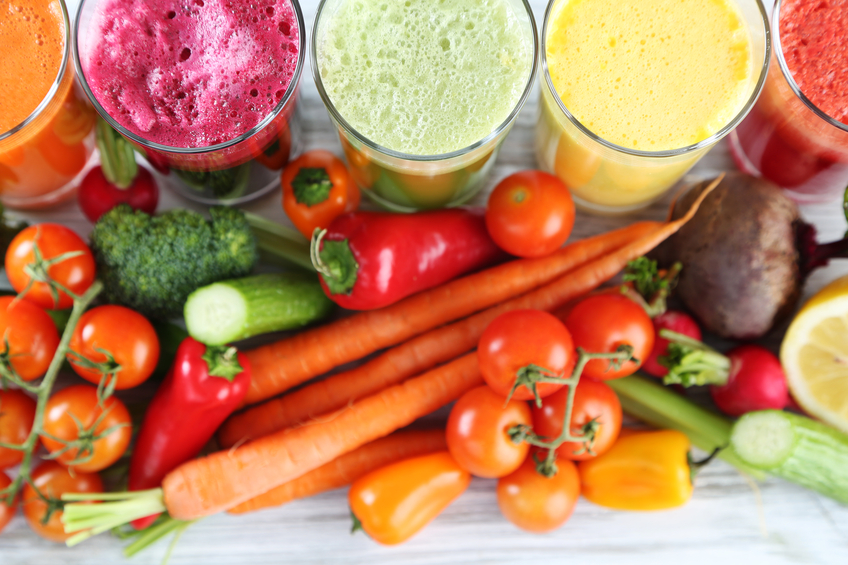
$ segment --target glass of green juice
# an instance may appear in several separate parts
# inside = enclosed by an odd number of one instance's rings
[[[546,10],[541,41],[541,96],[535,143],[539,167],[560,177],[570,189],[578,207],[599,214],[621,214],[647,207],[675,184],[698,160],[745,117],[759,96],[768,70],[771,47],[767,13],[760,0],[551,0]]]
[[[351,174],[358,184],[376,203],[399,212],[458,205],[468,200],[481,188],[496,159],[501,144],[530,93],[537,68],[537,33],[530,5],[524,0],[321,0],[314,24],[311,47],[313,74],[319,93],[338,132]]]

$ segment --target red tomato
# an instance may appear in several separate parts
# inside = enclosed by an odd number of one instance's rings
[[[489,199],[485,217],[488,230],[493,240],[508,253],[522,257],[537,257],[549,254],[564,244],[570,234],[574,223],[575,209],[569,190],[558,177],[535,169],[515,173],[505,178],[496,186]]]
[[[542,475],[536,470],[536,463],[531,454],[516,471],[498,480],[497,489],[497,498],[499,507],[502,513],[511,523],[526,531],[540,533],[551,531],[563,525],[572,514],[580,494],[580,483],[578,471],[574,463],[568,460],[556,460],[558,471],[554,476],[549,478]]]
[[[114,305],[106,305],[91,309],[82,316],[72,336],[69,347],[68,360],[76,372],[87,381],[97,384],[103,379],[104,373],[99,369],[86,367],[78,361],[80,357],[96,363],[108,365],[107,358],[103,351],[108,352],[114,361],[120,368],[115,374],[116,382],[115,389],[121,390],[137,386],[150,377],[157,365],[160,348],[158,337],[152,325],[143,315],[126,307]]]
[[[51,501],[60,500],[62,495],[66,493],[96,493],[103,492],[103,486],[100,477],[96,474],[87,473],[76,470],[72,473],[66,468],[54,461],[44,461],[31,474],[32,481],[38,492],[29,483],[24,486],[22,497],[22,505],[24,516],[34,532],[46,539],[60,543],[64,542],[74,534],[66,534],[61,520],[63,512],[59,510],[53,511],[45,523],[45,518],[48,511],[48,504],[39,496],[39,492]]]
[[[305,153],[286,166],[280,178],[283,190],[283,207],[287,215],[298,230],[307,238],[311,238],[316,228],[327,228],[335,218],[344,213],[357,210],[360,200],[360,191],[347,169],[343,161],[327,150],[313,150]]]
[[[485,381],[499,395],[506,397],[511,393],[517,376],[533,364],[547,370],[543,375],[569,377],[574,368],[575,352],[570,333],[558,319],[549,313],[536,310],[515,310],[501,315],[491,322],[482,335],[477,349],[480,371]],[[536,390],[540,398],[548,397],[563,386],[552,383],[538,383]],[[521,385],[512,394],[512,398],[518,400],[534,400],[533,391],[525,385]]]
[[[455,404],[450,413],[446,428],[446,438],[449,451],[459,465],[474,475],[486,478],[497,478],[507,475],[521,465],[529,449],[529,443],[514,443],[508,435],[509,428],[521,424],[529,426],[531,422],[531,411],[525,402],[514,400],[505,403],[503,396],[499,395],[486,386],[481,386],[466,392]]]
[[[121,457],[128,447],[131,434],[130,415],[122,402],[113,396],[106,399],[101,407],[98,402],[96,388],[86,385],[76,385],[64,389],[54,394],[47,402],[44,415],[42,443],[51,454],[65,448],[65,443],[54,438],[68,442],[80,439],[80,430],[73,417],[82,423],[84,430],[82,434],[83,441],[88,440],[88,448],[79,449],[75,446],[57,457],[57,461],[73,467],[74,472],[93,472],[101,470],[111,465]],[[112,428],[105,436],[92,442],[93,437],[100,436]],[[95,429],[91,429],[99,418],[101,420]],[[71,464],[79,456],[81,463]]]
[[[17,445],[23,444],[28,438],[34,422],[36,409],[36,402],[20,390],[11,389],[4,391],[0,390],[0,442]],[[23,451],[0,447],[0,469],[6,469],[18,465],[23,459]]]
[[[664,377],[669,369],[659,363],[658,358],[668,354],[669,341],[659,336],[659,332],[663,329],[667,329],[688,336],[700,342],[702,337],[701,331],[695,320],[683,312],[669,310],[657,316],[652,320],[655,330],[655,339],[654,346],[648,358],[643,361],[642,368],[646,373],[656,377]]]
[[[46,276],[78,295],[83,294],[91,285],[95,278],[95,264],[91,251],[78,235],[62,225],[47,223],[43,223],[25,228],[13,239],[8,248],[5,259],[6,272],[12,286],[16,292],[21,293],[32,278],[26,271],[28,266],[38,269],[35,259],[34,249],[37,245],[43,260],[48,261],[66,253],[79,252],[79,255],[60,261],[46,268]],[[62,309],[72,307],[73,299],[62,291],[58,291],[58,302],[56,302],[50,288],[46,282],[36,281],[24,297],[28,300],[46,309]],[[40,268],[44,270],[43,264]]]
[[[27,300],[15,300],[15,297],[5,296],[0,298],[0,333],[4,341],[0,346],[4,351],[0,356],[0,363],[11,367],[21,379],[28,381],[41,377],[46,373],[60,340],[55,324],[51,318],[42,308]]]
[[[13,518],[17,508],[17,496],[16,499],[11,506],[5,504],[4,502],[0,501],[0,532],[2,532],[5,527]],[[4,472],[0,471],[0,491],[7,488],[11,485],[12,481]]]
[[[381,544],[392,545],[404,542],[423,528],[465,491],[471,479],[470,475],[455,462],[449,453],[442,451],[399,461],[371,472],[353,482],[348,493],[348,498],[351,511],[360,522],[363,530],[373,539]]]
[[[598,294],[584,299],[573,308],[565,320],[565,325],[570,331],[576,347],[582,348],[589,353],[613,353],[621,345],[631,345],[634,349],[634,356],[637,361],[627,361],[618,369],[613,369],[609,361],[605,359],[595,359],[587,362],[582,375],[599,380],[610,380],[630,375],[637,370],[650,353],[654,344],[654,327],[650,318],[641,306],[623,295],[611,294]]]
[[[595,419],[598,425],[589,453],[582,442],[566,442],[557,449],[557,455],[559,459],[580,460],[590,459],[607,451],[615,442],[621,429],[623,415],[620,401],[612,389],[602,382],[582,377],[575,392],[571,423],[571,432],[575,435],[581,434],[582,427]],[[561,432],[564,421],[568,394],[568,388],[563,388],[555,394],[543,400],[542,408],[533,407],[533,429],[537,435],[552,439],[558,437]]]

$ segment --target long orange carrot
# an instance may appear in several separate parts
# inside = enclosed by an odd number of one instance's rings
[[[236,506],[323,465],[346,453],[384,436],[443,406],[483,382],[477,368],[476,354],[471,353],[431,371],[361,400],[334,414],[298,428],[287,429],[236,448],[222,451],[185,463],[166,476],[162,484],[165,505],[172,517],[182,520],[190,520],[210,515]]]
[[[281,505],[297,499],[305,498],[348,485],[371,471],[401,460],[447,449],[444,430],[414,430],[397,432],[364,445],[292,481],[283,484],[259,496],[228,510],[231,514],[241,514]]]
[[[369,395],[473,349],[483,331],[494,318],[507,311],[521,309],[553,310],[596,288],[619,273],[629,261],[647,253],[686,222],[682,219],[653,230],[606,256],[587,263],[557,280],[518,297],[457,322],[425,333],[351,370],[343,372],[233,416],[225,422],[218,434],[219,443],[226,447],[263,436],[301,423],[311,418],[336,410],[357,399]]]
[[[662,224],[657,222],[640,222],[627,227],[573,243],[544,258],[515,260],[456,280],[431,290],[420,293],[383,309],[360,313],[247,352],[252,368],[252,381],[244,404],[254,404],[346,363],[360,359],[376,351],[402,342],[431,329],[481,310],[542,285],[595,257],[620,247],[630,241],[655,230]]]

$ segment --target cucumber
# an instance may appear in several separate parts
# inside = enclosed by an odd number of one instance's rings
[[[282,274],[264,274],[214,283],[196,290],[188,297],[184,309],[185,320],[188,333],[197,340],[208,345],[221,345],[261,334],[300,327],[325,317],[334,309],[334,303],[326,297],[318,281],[317,275],[286,273]]]
[[[848,505],[848,435],[806,417],[776,410],[749,412],[741,417],[732,428],[730,443],[739,457],[750,465],[819,492]]]

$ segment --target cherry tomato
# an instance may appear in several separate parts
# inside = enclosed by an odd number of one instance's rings
[[[286,166],[281,176],[281,182],[283,190],[283,207],[287,215],[298,230],[307,238],[311,238],[315,229],[328,227],[336,217],[344,213],[357,210],[360,200],[360,193],[345,165],[338,157],[325,150],[314,150],[303,154]]]
[[[353,514],[360,522],[363,530],[373,539],[381,544],[392,545],[402,543],[421,530],[466,490],[471,478],[469,474],[459,466],[449,453],[443,451],[400,461],[367,474],[353,482],[348,493],[349,504]]]
[[[570,234],[574,223],[575,209],[569,190],[558,177],[541,171],[529,170],[515,173],[505,178],[496,186],[489,199],[485,217],[488,230],[493,240],[508,253],[522,257],[537,257],[547,255],[563,245]]]
[[[22,506],[24,515],[32,530],[43,538],[60,543],[64,542],[73,535],[64,533],[64,526],[61,521],[63,512],[59,510],[52,511],[45,524],[44,519],[48,511],[48,504],[39,496],[38,491],[50,501],[60,500],[62,495],[68,493],[96,493],[103,492],[103,485],[100,477],[96,474],[82,472],[78,470],[71,471],[54,461],[44,461],[32,472],[31,477],[37,491],[29,484],[25,484],[22,495]]]
[[[22,380],[29,381],[40,377],[45,374],[59,344],[60,338],[54,322],[42,308],[27,300],[15,300],[15,297],[5,296],[0,298],[0,340],[0,347],[3,351],[0,355],[0,363],[11,367]]]
[[[91,251],[80,237],[68,228],[58,224],[44,223],[25,228],[13,239],[8,248],[5,259],[6,272],[12,287],[20,294],[32,278],[26,271],[27,266],[38,268],[35,264],[34,247],[37,246],[44,261],[48,261],[67,253],[81,253],[76,256],[62,260],[50,266],[46,270],[50,278],[76,294],[83,294],[93,283],[95,276],[95,264]],[[72,307],[73,299],[62,291],[58,291],[58,302],[56,302],[49,286],[46,282],[36,281],[25,295],[25,299],[47,309],[62,309]]]
[[[17,445],[23,444],[28,438],[34,422],[36,409],[36,402],[20,390],[10,389],[4,391],[0,390],[0,442]],[[6,469],[18,465],[23,459],[23,451],[0,447],[0,469]]]
[[[92,447],[80,454],[81,463],[71,465],[75,472],[93,472],[101,470],[111,465],[121,457],[128,447],[131,435],[130,416],[124,404],[113,396],[106,399],[101,407],[98,403],[96,388],[86,385],[76,385],[64,389],[54,394],[46,403],[43,427],[45,434],[41,436],[42,443],[51,454],[65,448],[65,443],[54,438],[68,442],[80,439],[80,430],[73,417],[80,421],[84,429],[83,436],[100,436],[107,432],[104,436],[88,444]],[[81,450],[74,447],[57,457],[57,461],[70,466]],[[91,430],[97,419],[101,419],[95,429]]]
[[[466,392],[456,403],[450,413],[446,428],[446,439],[450,453],[462,468],[477,476],[487,478],[497,478],[507,475],[521,465],[529,449],[529,443],[514,443],[508,435],[508,430],[514,426],[521,424],[530,426],[531,422],[531,411],[524,401],[511,400],[506,404],[503,396],[496,393],[487,386],[481,386]]]
[[[482,335],[477,349],[480,371],[485,381],[499,395],[507,397],[513,389],[517,376],[533,365],[543,368],[546,372],[532,371],[547,376],[558,376],[569,377],[574,368],[575,352],[570,333],[558,319],[549,313],[536,310],[516,310],[501,315],[491,322]],[[538,383],[535,388],[540,398],[548,397],[563,386],[552,383]],[[512,398],[518,400],[534,400],[533,391],[525,385],[520,385],[512,394]]]
[[[583,376],[579,381],[575,394],[571,422],[571,430],[574,435],[582,434],[583,427],[594,420],[597,424],[593,441],[589,447],[580,442],[566,442],[557,449],[557,458],[572,460],[584,460],[592,458],[605,452],[613,445],[621,429],[623,415],[620,401],[612,389],[604,383]],[[562,430],[569,389],[564,388],[542,401],[542,408],[532,407],[533,427],[536,434],[551,439],[558,437]]]
[[[545,477],[536,470],[536,463],[531,455],[527,457],[521,466],[514,472],[498,480],[497,489],[497,498],[499,507],[502,513],[511,523],[526,531],[540,533],[551,531],[563,525],[572,514],[580,494],[580,483],[578,471],[574,463],[568,460],[556,460],[558,471],[553,477]]]
[[[4,502],[0,501],[0,533],[13,518],[17,508],[17,496],[16,499],[11,506],[5,504]],[[7,488],[11,485],[12,481],[4,472],[0,471],[0,491]]]
[[[664,377],[669,369],[659,363],[658,358],[668,354],[669,341],[659,336],[659,332],[663,329],[667,329],[688,336],[700,342],[702,337],[701,331],[696,321],[683,312],[669,310],[657,316],[652,320],[655,330],[655,337],[654,346],[649,356],[642,364],[642,369],[647,373],[656,377]]]
[[[636,371],[651,352],[654,344],[654,328],[651,319],[640,305],[622,295],[614,294],[598,294],[584,299],[573,308],[565,320],[566,327],[570,330],[575,345],[591,353],[614,353],[620,345],[631,345],[634,349],[634,357],[639,362],[631,361],[624,362],[619,369],[613,369],[609,361],[605,359],[594,359],[587,363],[582,374],[587,377],[599,380],[607,380],[619,378],[629,375]]]
[[[102,352],[108,352],[114,362],[121,367],[115,374],[116,381],[115,389],[121,390],[137,386],[149,378],[157,366],[160,349],[158,337],[152,325],[143,315],[126,307],[114,305],[107,305],[94,308],[83,314],[72,336],[69,347],[68,360],[76,372],[87,381],[97,384],[104,378],[104,373],[98,368],[85,367],[80,361],[80,357],[92,362],[107,365],[103,368],[108,371],[107,355]]]

